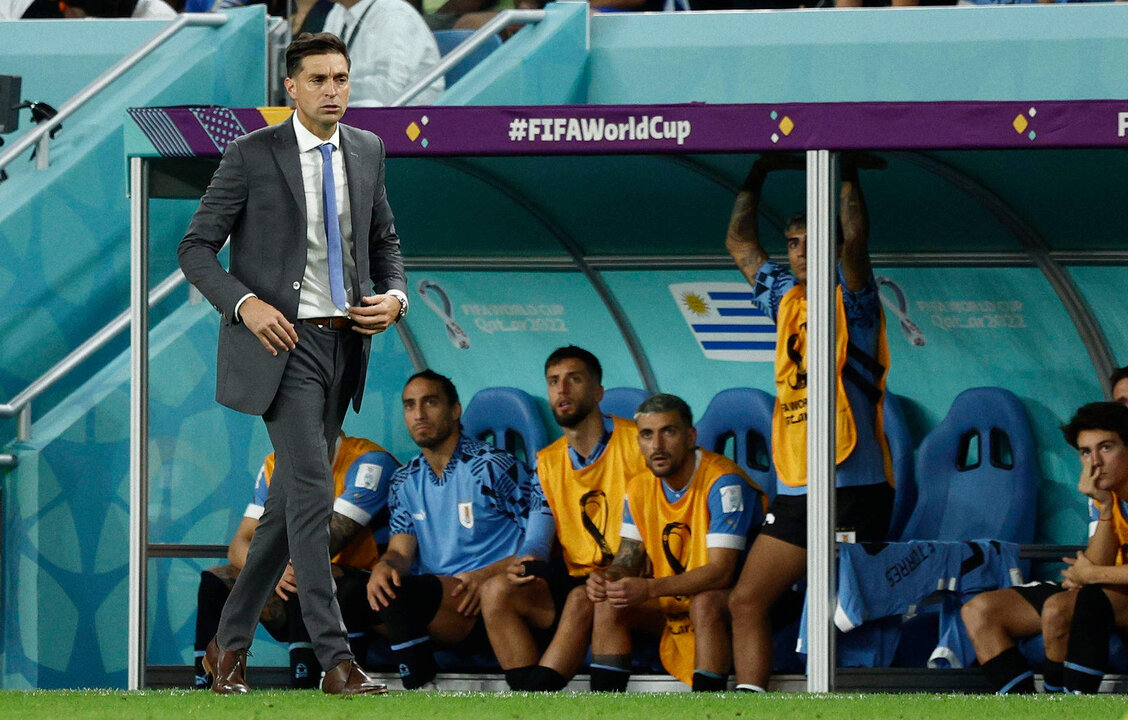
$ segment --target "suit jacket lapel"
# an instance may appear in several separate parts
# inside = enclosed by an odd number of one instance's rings
[[[306,208],[306,201],[295,131],[292,124],[293,120],[286,120],[278,125],[274,136],[275,140],[272,149],[273,155],[281,174],[292,194],[300,213],[300,227],[305,228],[307,223]]]
[[[353,289],[360,295],[370,292],[366,287],[367,271],[368,233],[372,209],[374,173],[370,159],[362,156],[362,144],[356,140],[353,128],[341,124],[340,129],[341,143],[347,178],[353,239],[352,246],[353,260],[358,270],[357,287]]]

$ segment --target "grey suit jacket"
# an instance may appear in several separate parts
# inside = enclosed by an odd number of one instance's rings
[[[307,240],[305,197],[294,129],[290,119],[231,141],[178,249],[179,264],[186,277],[221,313],[217,369],[217,402],[241,412],[260,415],[270,408],[290,353],[272,356],[250,330],[233,318],[235,304],[249,292],[277,308],[291,322],[295,321],[306,262]],[[384,143],[375,134],[340,124],[340,140],[347,177],[353,233],[353,251],[358,277],[353,279],[355,297],[396,289],[407,292],[399,241],[384,185]],[[352,394],[354,407],[359,410],[368,362],[369,337],[363,336],[360,370]],[[215,256],[231,235],[230,269],[225,271]]]

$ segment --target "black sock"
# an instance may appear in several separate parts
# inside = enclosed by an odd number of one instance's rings
[[[195,672],[194,687],[203,689],[210,688],[212,679],[203,669],[202,660],[208,644],[216,635],[222,610],[230,591],[224,582],[212,572],[206,570],[201,572],[197,601],[197,610],[195,634]]]
[[[1033,674],[1018,648],[1012,646],[995,657],[982,664],[982,668],[997,694],[1032,694],[1036,692],[1033,679]]]
[[[527,665],[504,671],[504,675],[507,683],[510,689],[516,691],[525,691],[530,689],[528,686],[528,679],[533,669],[538,666],[533,665]]]
[[[532,691],[549,692],[557,692],[563,689],[569,683],[569,678],[565,677],[554,669],[541,665],[537,665],[532,667],[527,679],[527,689]]]
[[[1044,661],[1043,669],[1044,679],[1044,689],[1046,693],[1055,692],[1061,692],[1064,690],[1063,677],[1063,662],[1057,661],[1058,662],[1047,660]]]
[[[600,667],[593,665],[590,669],[590,689],[594,692],[625,692],[630,678],[630,671],[611,667]]]
[[[221,579],[210,571],[206,570],[201,572],[197,600],[197,608],[195,642],[195,650],[201,652],[205,651],[209,643],[216,635],[223,607],[230,593],[229,589]]]
[[[204,651],[196,651],[194,664],[195,670],[193,687],[197,689],[209,689],[211,686],[212,677],[204,671],[202,663]]]
[[[692,680],[692,690],[695,692],[720,692],[727,689],[728,676],[706,671],[695,670]]]
[[[354,657],[363,668],[366,664],[370,643],[369,627],[373,618],[373,614],[367,600],[366,589],[366,575],[345,572],[341,577],[336,579],[338,602],[348,635],[348,642]]]
[[[406,577],[396,592],[396,597],[389,606],[380,610],[380,616],[385,626],[394,661],[397,665],[405,689],[414,689],[434,680],[438,670],[434,657],[434,646],[425,628],[437,611],[442,599],[442,586],[438,578],[432,575]]]
[[[1072,619],[1062,679],[1066,692],[1090,694],[1098,691],[1108,663],[1109,638],[1114,627],[1114,614],[1110,603],[1101,586],[1087,585],[1079,590]]]
[[[310,643],[306,642],[291,643],[289,651],[290,677],[290,687],[296,689],[314,689],[319,687],[321,678],[320,665]]]

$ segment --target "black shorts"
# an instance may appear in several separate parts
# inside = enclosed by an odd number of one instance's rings
[[[1060,583],[1051,581],[1037,581],[1010,588],[1017,592],[1025,600],[1041,615],[1044,604],[1049,598],[1065,590]]]
[[[836,530],[840,532],[853,532],[855,542],[877,542],[885,540],[891,518],[894,492],[888,482],[871,485],[836,488]],[[807,495],[777,495],[770,507],[760,533],[805,549],[807,545]]]
[[[552,572],[545,579],[551,596],[555,611],[553,629],[558,624],[568,597],[572,590],[585,584],[587,580],[586,576],[574,577],[565,572],[561,573]]]

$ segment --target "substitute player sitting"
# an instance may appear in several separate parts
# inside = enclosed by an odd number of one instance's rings
[[[724,691],[732,662],[731,623],[727,600],[752,528],[758,528],[764,517],[765,497],[760,489],[731,459],[697,447],[690,407],[679,397],[659,393],[642,402],[636,414],[640,450],[649,470],[629,481],[619,550],[609,569],[592,571],[586,585],[589,598],[595,603],[591,674],[592,690],[626,690],[631,668],[631,630],[641,629],[661,633],[660,656],[667,671],[697,691]],[[654,577],[642,577],[648,558]]]
[[[1063,573],[1064,584],[1078,590],[1053,596],[1046,601],[1041,615],[1047,667],[1060,666],[1063,690],[1074,693],[1097,693],[1107,668],[1111,633],[1128,631],[1128,407],[1099,402],[1093,410],[1107,415],[1104,425],[1115,425],[1115,430],[1087,429],[1075,422],[1063,428],[1067,439],[1079,452],[1083,467],[1078,489],[1090,498],[1090,536],[1087,548],[1072,558],[1063,558],[1068,566]]]
[[[422,451],[395,473],[390,493],[391,535],[387,551],[373,570],[366,589],[370,605],[378,611],[406,689],[432,686],[437,671],[432,641],[449,646],[464,642],[479,624],[481,584],[511,564],[524,532],[533,487],[529,470],[510,453],[460,434],[461,407],[454,384],[446,377],[427,369],[410,377],[402,393],[404,419],[412,439]]]
[[[601,414],[599,404],[603,395],[601,363],[591,352],[572,345],[556,349],[545,361],[545,374],[549,404],[564,436],[537,453],[537,474],[546,504],[533,509],[521,555],[504,576],[494,577],[483,590],[483,612],[491,644],[512,690],[556,691],[564,688],[583,660],[590,644],[593,607],[582,586],[591,570],[608,567],[618,549],[622,507],[628,478],[646,469],[638,449],[637,434],[633,421]],[[545,568],[553,536],[561,548],[566,571],[553,564]],[[551,634],[551,641],[542,655],[533,631]],[[545,569],[531,573],[526,570],[538,564]]]
[[[1039,582],[980,594],[964,605],[961,614],[983,671],[997,694],[1035,693],[1033,673],[1017,646],[1016,641],[1042,633],[1045,644],[1044,684],[1047,691],[1093,692],[1100,686],[1108,653],[1108,638],[1114,628],[1128,629],[1128,575],[1124,549],[1128,544],[1128,410],[1118,403],[1102,402],[1083,405],[1062,429],[1068,443],[1079,451],[1082,467],[1077,489],[1091,500],[1090,534],[1086,551],[1066,560],[1072,565],[1063,573],[1063,583]]]
[[[392,474],[399,465],[398,461],[382,447],[367,439],[345,436],[341,434],[334,449],[332,465],[336,496],[329,526],[329,545],[338,600],[349,634],[349,642],[354,655],[362,661],[367,653],[366,623],[369,618],[365,596],[366,573],[378,560],[377,536],[386,539],[388,522],[387,497]],[[199,586],[195,642],[196,688],[209,688],[212,678],[203,671],[202,660],[208,643],[215,636],[222,608],[245,561],[247,552],[265,506],[275,465],[275,455],[267,455],[256,479],[253,497],[228,548],[228,564],[208,568],[202,572]],[[262,613],[261,622],[274,638],[289,645],[291,686],[297,688],[317,688],[320,680],[319,668],[301,614],[292,567],[288,566]]]

